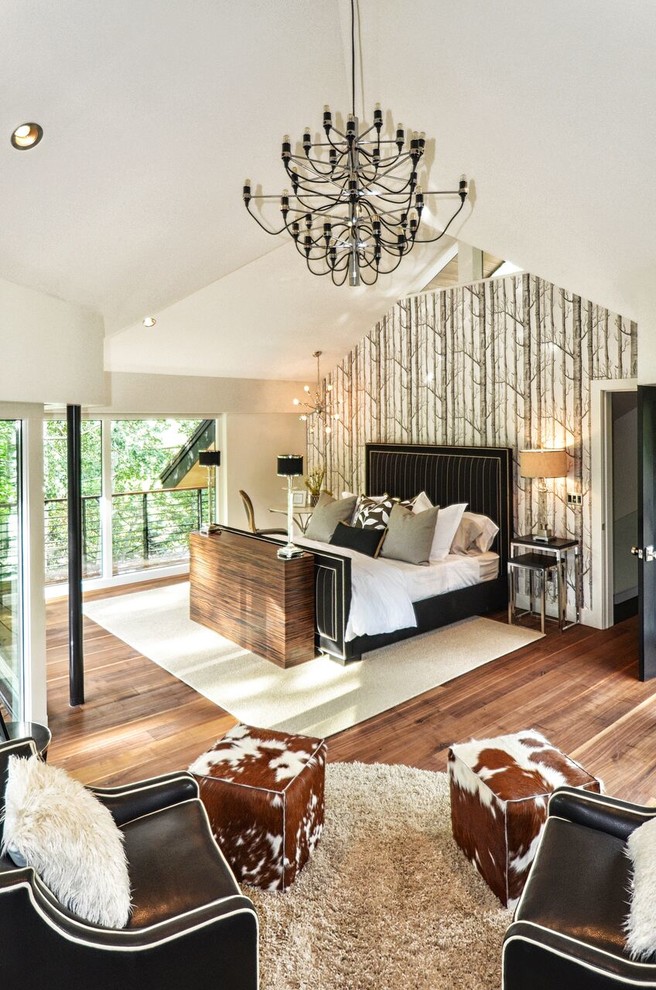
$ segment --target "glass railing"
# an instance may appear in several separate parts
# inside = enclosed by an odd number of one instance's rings
[[[118,574],[167,564],[182,563],[188,561],[188,538],[191,531],[199,529],[207,510],[207,488],[191,488],[176,490],[155,490],[115,494],[112,498],[112,572]],[[46,583],[52,584],[66,581],[68,544],[67,517],[67,500],[63,498],[45,500],[45,555]],[[102,575],[102,528],[100,496],[84,496],[82,500],[83,575],[86,579]],[[3,528],[0,516],[0,581],[5,561],[11,559],[12,541],[16,539],[7,526]]]

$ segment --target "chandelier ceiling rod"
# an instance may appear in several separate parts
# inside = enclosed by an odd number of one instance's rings
[[[392,273],[416,243],[432,243],[444,236],[463,208],[468,194],[468,181],[462,177],[457,190],[423,190],[418,182],[418,167],[424,155],[426,141],[424,133],[411,132],[407,148],[405,130],[401,124],[395,126],[395,138],[382,138],[383,114],[379,104],[374,108],[373,123],[360,133],[355,107],[355,0],[351,0],[351,66],[352,110],[347,119],[345,134],[334,126],[330,107],[324,106],[323,129],[327,140],[313,142],[309,126],[304,129],[301,145],[293,154],[289,135],[283,135],[281,158],[293,192],[285,189],[280,197],[253,192],[250,178],[244,181],[243,198],[247,211],[267,233],[274,235],[287,231],[312,274],[330,275],[334,284],[341,285],[348,279],[350,285],[375,284],[379,275]],[[432,236],[419,236],[426,196],[459,196],[460,203],[439,234]],[[283,225],[273,230],[252,209],[253,201],[263,202],[279,198]]]

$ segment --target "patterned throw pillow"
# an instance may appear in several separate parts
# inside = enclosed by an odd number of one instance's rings
[[[373,498],[361,495],[358,500],[352,523],[354,527],[382,529],[387,527],[392,508],[396,500],[386,496],[382,499],[378,497]]]

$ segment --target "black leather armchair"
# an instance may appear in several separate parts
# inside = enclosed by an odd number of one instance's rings
[[[213,838],[194,778],[184,771],[120,788],[91,789],[109,808],[124,835],[135,907],[127,927],[120,931],[85,923],[61,905],[30,868],[17,868],[8,857],[0,857],[0,975],[3,985],[55,990],[85,987],[95,990],[141,990],[152,987],[158,990],[256,990],[258,983],[258,925],[253,905],[240,891],[230,869]],[[24,739],[0,744],[0,811],[4,811],[4,803],[9,755],[29,756],[36,751],[33,740]]]
[[[503,954],[503,988],[507,990],[606,990],[621,987],[656,987],[656,964],[631,961],[625,947],[624,923],[629,912],[631,862],[624,851],[627,838],[635,828],[656,815],[656,808],[641,807],[602,795],[564,786],[554,791],[550,800],[547,822],[527,883],[504,941]]]

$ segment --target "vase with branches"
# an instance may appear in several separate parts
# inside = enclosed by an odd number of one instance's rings
[[[309,473],[305,479],[304,483],[309,492],[311,505],[316,505],[320,495],[325,477],[325,469],[319,468]]]

